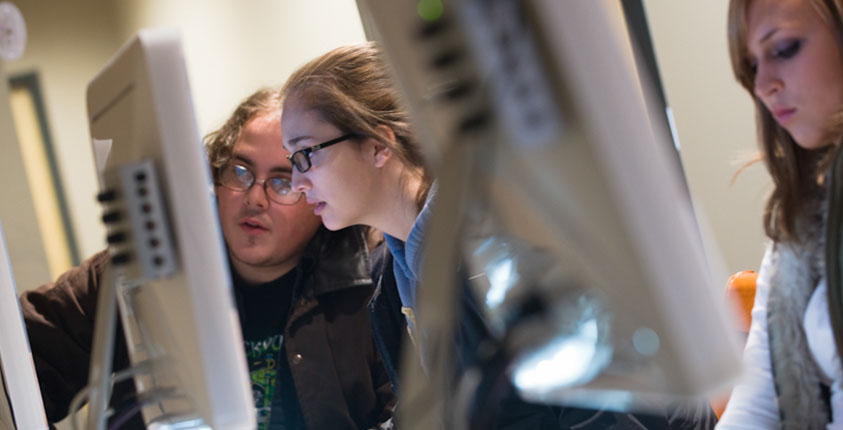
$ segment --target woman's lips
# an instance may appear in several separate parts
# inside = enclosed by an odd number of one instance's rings
[[[795,114],[796,110],[795,108],[779,108],[772,111],[775,118],[779,124],[783,124],[787,122]]]
[[[326,202],[319,202],[315,204],[314,209],[314,214],[318,216],[322,215],[321,214],[324,210],[326,206]]]

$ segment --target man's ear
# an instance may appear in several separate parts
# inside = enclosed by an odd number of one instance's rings
[[[391,147],[373,138],[374,144],[374,158],[375,166],[379,168],[384,166],[389,160],[393,156]],[[376,130],[379,137],[384,140],[396,144],[396,139],[394,131],[390,128],[384,125],[379,125]]]

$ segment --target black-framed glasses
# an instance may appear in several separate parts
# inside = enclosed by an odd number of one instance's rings
[[[298,150],[287,157],[300,173],[304,173],[311,168],[311,163],[310,159],[313,153],[319,150],[344,141],[350,139],[360,137],[360,135],[351,133],[331,140]]]
[[[224,187],[237,191],[247,191],[256,183],[262,185],[267,198],[277,203],[284,205],[292,205],[298,202],[301,197],[301,192],[297,192],[293,190],[291,182],[286,178],[278,176],[268,178],[261,182],[257,181],[255,175],[248,167],[235,163],[229,163],[221,168],[219,178],[219,184]]]

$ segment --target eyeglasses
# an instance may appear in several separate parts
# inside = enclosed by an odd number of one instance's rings
[[[222,186],[235,191],[247,191],[256,183],[262,185],[265,193],[270,200],[283,205],[292,205],[298,202],[302,193],[293,191],[291,182],[287,179],[282,177],[271,177],[266,179],[262,182],[257,181],[253,172],[248,168],[242,165],[234,163],[230,163],[221,168],[219,183]]]
[[[349,139],[360,137],[360,135],[354,134],[347,134],[340,137],[302,149],[295,152],[287,156],[287,159],[289,159],[300,173],[304,173],[311,168],[311,163],[310,159],[313,153],[319,150]]]

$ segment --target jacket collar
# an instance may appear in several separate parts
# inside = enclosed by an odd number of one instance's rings
[[[359,287],[371,287],[372,283],[369,268],[369,258],[364,229],[359,226],[353,226],[337,231],[330,231],[322,226],[306,249],[303,257],[297,268],[302,276],[313,276],[312,291],[303,291],[304,296],[311,293],[316,296],[345,289]]]

